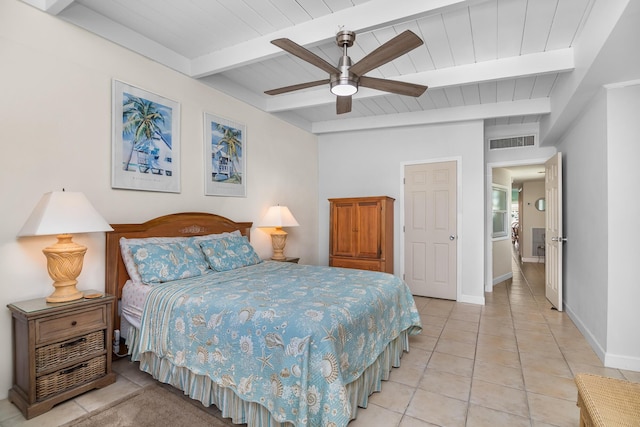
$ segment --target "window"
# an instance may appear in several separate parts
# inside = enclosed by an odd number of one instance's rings
[[[492,233],[492,238],[504,237],[508,236],[508,196],[507,188],[498,186],[492,186],[492,222],[493,226]]]

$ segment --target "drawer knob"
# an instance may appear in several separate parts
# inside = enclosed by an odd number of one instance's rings
[[[77,320],[76,322],[75,320],[71,322],[72,327],[73,326],[76,326],[77,324]]]

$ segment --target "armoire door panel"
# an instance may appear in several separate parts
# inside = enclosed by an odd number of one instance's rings
[[[380,254],[380,232],[381,218],[380,205],[377,203],[372,203],[364,202],[357,205],[357,240],[356,257],[377,258]]]
[[[336,204],[332,212],[333,217],[332,220],[336,231],[332,235],[332,253],[337,256],[353,256],[356,251],[354,241],[356,226],[354,222],[355,208],[353,204]]]

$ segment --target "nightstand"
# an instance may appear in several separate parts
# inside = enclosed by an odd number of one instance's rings
[[[111,372],[111,362],[112,322],[111,315],[114,297],[98,291],[90,290],[84,294],[98,293],[104,296],[90,299],[84,298],[79,300],[61,303],[47,303],[45,298],[36,299],[9,304],[8,307],[12,313],[14,373],[13,374],[13,386],[9,391],[9,400],[19,408],[27,420],[46,412],[59,403],[92,389],[106,386],[115,382],[115,374]]]
[[[283,262],[298,263],[300,259],[299,257],[286,257],[286,258],[281,260],[277,260],[271,259],[273,261]]]

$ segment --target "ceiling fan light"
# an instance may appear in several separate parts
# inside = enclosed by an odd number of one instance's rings
[[[356,82],[350,80],[342,81],[344,80],[340,80],[333,82],[332,81],[330,89],[333,94],[339,96],[352,96],[358,91],[358,87]]]

